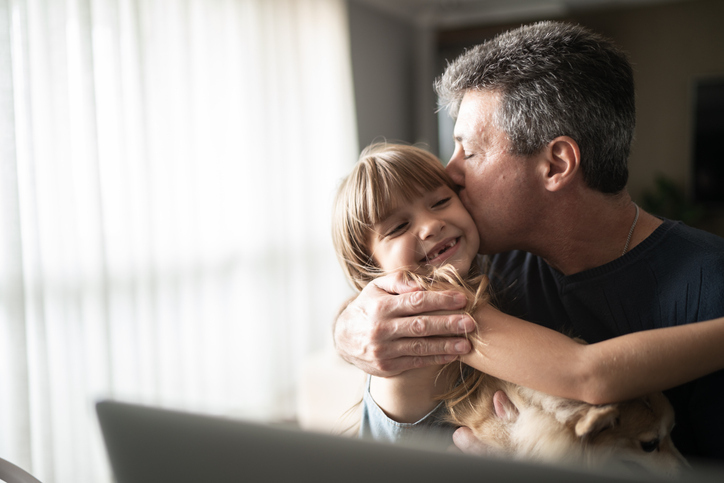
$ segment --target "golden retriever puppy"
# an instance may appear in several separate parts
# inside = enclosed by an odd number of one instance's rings
[[[654,472],[675,475],[686,462],[672,442],[670,434],[674,421],[674,411],[663,394],[659,393],[620,403],[596,406],[581,402],[552,396],[485,375],[475,389],[451,408],[450,421],[457,425],[469,427],[478,438],[500,455],[549,462],[585,465],[589,467],[601,467],[605,464],[630,463]]]
[[[505,381],[464,366],[462,382],[457,382],[443,398],[449,411],[448,421],[468,428],[495,453],[508,457],[598,467],[608,464],[630,464],[663,474],[676,474],[686,461],[673,444],[670,435],[674,422],[674,410],[666,398],[661,392],[625,402],[597,406],[578,401],[556,397]],[[473,313],[480,304],[488,302],[487,279],[480,275],[470,280],[463,280],[452,267],[440,267],[426,277],[410,273],[409,278],[426,290],[459,290],[468,297],[467,313]],[[461,371],[454,363],[446,367],[444,371]],[[446,379],[461,381],[457,376]]]

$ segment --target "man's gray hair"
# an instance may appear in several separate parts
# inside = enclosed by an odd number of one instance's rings
[[[626,55],[609,40],[577,25],[546,21],[505,32],[486,42],[468,50],[450,64],[435,84],[441,105],[449,109],[452,116],[456,117],[464,94],[470,90],[498,92],[502,95],[500,108],[493,118],[496,126],[508,135],[511,145],[511,154],[525,156],[537,153],[557,136],[569,136],[578,143],[581,154],[581,166],[585,180],[590,187],[605,193],[616,193],[624,189],[628,176],[627,163],[635,126],[635,100],[633,72]]]

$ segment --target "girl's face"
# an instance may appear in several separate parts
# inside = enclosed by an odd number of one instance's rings
[[[463,276],[467,273],[478,251],[479,237],[475,224],[458,197],[447,185],[443,186],[421,195],[412,202],[393,207],[386,219],[374,225],[368,245],[373,258],[382,270],[391,271],[402,269],[416,271],[428,265],[438,266],[451,263]]]

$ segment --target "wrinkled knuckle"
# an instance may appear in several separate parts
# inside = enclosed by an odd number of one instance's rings
[[[414,354],[418,356],[423,355],[424,355],[425,347],[422,340],[415,340],[411,342],[410,346],[410,350],[411,354]]]
[[[424,292],[418,291],[410,294],[409,298],[409,302],[412,307],[415,308],[421,307],[424,299]]]
[[[424,321],[420,318],[415,318],[410,325],[410,330],[413,336],[422,336],[426,335],[426,325]]]
[[[412,364],[413,368],[422,368],[424,365],[424,361],[423,357],[417,356],[412,358]]]

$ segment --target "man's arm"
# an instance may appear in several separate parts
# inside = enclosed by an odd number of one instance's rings
[[[395,376],[411,369],[444,364],[455,360],[459,355],[468,353],[472,347],[464,334],[475,330],[475,323],[470,316],[463,314],[435,315],[422,315],[430,312],[459,310],[465,307],[466,299],[462,294],[455,292],[424,292],[404,282],[400,274],[394,273],[377,279],[369,283],[356,299],[347,306],[337,319],[334,329],[335,348],[344,359],[369,374],[381,377]]]

